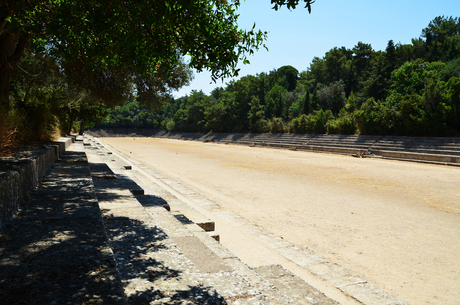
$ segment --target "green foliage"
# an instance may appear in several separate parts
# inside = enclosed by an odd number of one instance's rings
[[[162,125],[163,129],[168,130],[166,131],[171,132],[175,130],[175,123],[172,119],[168,118],[167,118],[163,121]]]
[[[345,104],[346,100],[344,87],[344,83],[340,80],[341,81],[333,82],[326,86],[320,84],[317,88],[316,96],[320,109],[330,109],[334,114],[338,114],[340,110]]]
[[[460,77],[453,77],[446,83],[445,90],[443,95],[444,101],[440,105],[446,117],[446,121],[449,127],[455,130],[460,130]]]
[[[303,114],[293,119],[290,126],[290,131],[291,133],[302,134],[307,134],[308,132],[308,128],[309,118],[307,115]]]
[[[296,84],[298,79],[298,74],[299,74],[298,70],[291,66],[282,66],[276,71],[277,83],[282,86],[288,91],[292,91],[296,88]]]
[[[327,121],[326,125],[327,133],[330,134],[349,134],[353,135],[357,133],[358,129],[355,121],[354,116],[352,113],[348,113],[340,116],[338,118]]]
[[[13,2],[2,0],[0,4],[0,44],[7,52],[7,56],[0,59],[0,66],[15,68],[27,44],[33,46],[38,53],[46,52],[58,62],[74,85],[86,90],[95,97],[108,103],[118,104],[128,99],[127,93],[134,84],[141,100],[150,102],[153,96],[166,93],[188,82],[189,74],[181,63],[181,58],[187,54],[191,58],[189,66],[199,71],[210,70],[213,79],[238,75],[237,62],[249,63],[248,57],[261,47],[267,34],[254,28],[247,31],[238,28],[238,15],[236,11],[240,4],[239,0],[225,1],[217,0],[195,1],[176,0],[172,1],[142,1],[138,2],[105,0],[97,1],[66,1],[18,0]],[[293,0],[286,1],[274,0],[276,8],[283,6],[294,9],[299,1]],[[9,81],[9,70],[0,83],[2,88],[1,103],[5,103],[6,86]],[[311,1],[306,0],[306,6],[311,10]]]
[[[319,134],[326,133],[327,129],[327,122],[333,119],[334,117],[330,109],[325,111],[321,110],[317,110],[319,111],[313,111],[313,113],[309,115],[311,117],[310,118],[307,131],[309,132],[307,133],[314,133]]]
[[[282,119],[283,118],[279,118],[275,117],[268,121],[269,132],[272,133],[285,133],[289,131],[288,127]]]
[[[268,118],[273,118],[277,117],[287,119],[287,112],[285,106],[286,95],[288,91],[283,87],[281,85],[277,84],[267,93],[265,97],[266,105],[266,113]]]
[[[226,87],[214,90],[210,96],[195,92],[174,102],[179,107],[167,114],[163,113],[160,122],[174,122],[175,131],[230,132],[270,132],[360,134],[435,136],[458,135],[460,131],[460,58],[456,52],[459,34],[455,31],[459,19],[439,17],[432,22],[424,33],[438,33],[437,41],[449,41],[451,47],[444,43],[447,54],[440,56],[436,62],[427,60],[432,54],[426,40],[419,38],[407,45],[395,44],[390,39],[384,51],[374,51],[370,45],[359,41],[352,49],[334,47],[321,58],[315,57],[307,70],[300,73],[295,68],[288,66],[255,75],[249,75],[228,83]]]
[[[354,115],[360,134],[379,135],[392,134],[392,130],[394,123],[395,112],[390,110],[385,103],[376,102],[374,98],[371,98],[361,105],[360,109],[355,111]]]
[[[424,130],[426,117],[427,115],[425,110],[423,109],[421,96],[416,94],[409,94],[411,95],[406,95],[404,99],[400,101],[399,106],[400,111],[399,111],[397,119],[395,123],[396,130],[396,134],[405,135],[416,136],[420,136],[426,134],[426,130]]]
[[[304,2],[305,4],[305,9],[306,7],[311,14],[311,5],[316,1],[314,0],[302,0],[304,1],[298,0],[271,0],[271,3],[274,4],[274,9],[277,10],[283,6],[285,6],[289,9],[295,9],[297,5],[301,2]]]
[[[451,18],[437,17],[422,31],[422,35],[426,40],[426,59],[429,61],[446,61],[459,55],[460,55],[460,18]]]
[[[265,118],[265,108],[264,106],[260,104],[260,99],[257,97],[253,96],[253,97],[250,104],[251,108],[249,112],[248,111],[248,116],[250,127],[250,131],[253,132],[261,133],[268,132],[269,130],[268,122]]]
[[[303,114],[296,118],[291,121],[290,128],[290,133],[298,133],[303,134],[310,133],[319,134],[326,133],[329,122],[335,118],[330,110],[322,111],[324,110],[318,110],[308,115]]]
[[[147,106],[141,105],[135,101],[131,101],[120,107],[116,107],[112,110],[108,110],[109,113],[96,124],[96,127],[107,128],[119,127],[128,128],[162,128],[166,129],[166,125],[169,121],[173,121],[173,117],[179,106],[180,100],[176,101],[171,101],[170,103],[166,104],[157,112],[152,112]]]
[[[206,117],[205,112],[207,107],[212,103],[212,99],[204,94],[202,91],[193,91],[189,97],[183,97],[181,107],[174,115],[175,128],[182,131],[197,132],[206,132]]]
[[[301,115],[302,114],[311,112],[310,111],[310,95],[307,91],[302,93],[295,96],[296,100],[290,105],[289,110],[289,118],[292,119],[297,117]]]
[[[77,111],[76,115],[78,119],[84,123],[84,128],[86,129],[94,127],[96,122],[98,122],[106,118],[110,110],[102,103],[91,103],[87,101],[82,103]]]
[[[95,105],[102,102],[110,107],[126,104],[136,92],[136,101],[154,110],[160,110],[163,104],[171,100],[171,92],[189,83],[192,68],[198,71],[209,70],[213,79],[238,76],[237,62],[249,63],[248,56],[263,46],[267,33],[257,29],[243,30],[238,27],[238,15],[236,11],[240,4],[239,0],[226,1],[216,0],[192,1],[183,0],[161,1],[88,1],[0,0],[0,118],[11,117],[15,106],[24,110],[24,119],[36,120],[28,125],[32,134],[38,132],[49,133],[51,128],[58,125],[68,133],[78,117],[91,125],[90,121],[100,119],[104,113]],[[41,55],[54,63],[61,76],[61,84],[38,84],[38,77],[29,80],[10,79],[20,68],[19,63],[25,54]],[[144,112],[132,117],[124,117],[120,114],[105,123],[110,125],[116,122],[125,126],[145,126],[157,126],[159,121]],[[204,120],[185,118],[174,127],[193,129],[190,123],[199,123],[197,129],[202,130],[206,128],[219,129],[217,123],[225,106],[207,113],[215,122],[207,125]],[[241,103],[238,112],[229,114],[233,124],[244,130],[248,125],[239,119],[246,114],[246,103]],[[271,0],[276,9],[284,6],[295,8],[300,0]],[[189,108],[184,116],[196,116],[204,111]],[[187,66],[182,60],[185,55],[191,56]],[[312,1],[305,0],[306,6],[310,12]],[[14,84],[10,97],[10,81]],[[258,96],[263,99],[263,87]],[[88,108],[96,115],[89,116]],[[25,69],[30,75],[35,75],[31,70]],[[36,117],[27,115],[37,112]],[[286,79],[291,86],[292,79]]]
[[[212,101],[209,105],[204,111],[206,123],[205,126],[205,131],[212,132],[226,132],[228,127],[226,123],[228,119],[228,115],[227,106],[222,102]]]
[[[395,95],[396,100],[401,96],[413,94],[421,94],[424,88],[425,80],[434,77],[438,76],[439,72],[444,68],[445,64],[441,62],[425,63],[421,60],[407,62],[398,69],[396,69],[392,74],[389,95]]]
[[[29,92],[29,98],[26,100],[18,102],[16,106],[17,116],[21,116],[21,121],[20,130],[23,131],[23,140],[40,141],[50,140],[58,124],[58,119],[56,114],[59,110],[59,105],[61,100],[65,99],[65,93],[60,89],[53,86],[49,86],[44,88],[32,88]]]
[[[53,137],[58,126],[65,122],[65,109],[62,105],[66,105],[73,95],[64,78],[58,72],[55,62],[48,58],[27,52],[22,58],[20,62],[20,69],[15,72],[12,77],[12,87],[10,99],[10,111],[15,120],[19,132],[23,141],[45,141],[49,140]]]

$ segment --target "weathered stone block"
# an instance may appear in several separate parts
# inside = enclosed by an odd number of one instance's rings
[[[74,137],[60,138],[57,142],[49,143],[49,145],[38,146],[20,150],[12,157],[0,158],[0,229],[17,212],[26,195],[35,188],[41,179],[54,163],[70,145],[75,139]]]
[[[130,191],[133,195],[137,196],[141,196],[144,195],[144,190],[142,189],[131,189]]]

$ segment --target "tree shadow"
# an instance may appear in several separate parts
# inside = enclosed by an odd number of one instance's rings
[[[8,223],[0,232],[0,304],[127,304],[149,304],[155,300],[164,304],[225,304],[223,298],[210,287],[195,284],[176,289],[164,289],[158,284],[173,279],[180,279],[184,276],[181,268],[169,266],[154,256],[155,252],[167,255],[171,242],[167,235],[155,224],[124,216],[116,216],[104,215],[104,221],[96,199],[88,165],[85,152],[66,152],[30,195],[29,200],[24,203],[17,217]],[[135,283],[144,283],[125,297],[122,279],[124,284]],[[122,181],[114,187],[121,187],[129,181]],[[117,180],[100,179],[111,183]],[[110,248],[107,236],[111,236]]]
[[[104,215],[104,220],[111,247],[114,253],[125,288],[125,293],[129,304],[149,304],[155,301],[164,304],[226,304],[225,300],[213,288],[200,285],[186,285],[187,289],[180,282],[189,276],[184,270],[188,270],[188,265],[183,268],[174,268],[165,264],[164,259],[172,265],[181,265],[181,262],[175,262],[175,260],[182,261],[177,248],[161,228],[150,223],[122,216],[114,216],[102,211]]]
[[[93,194],[93,190],[87,164],[78,161],[85,158],[84,152],[67,153],[44,178],[37,189],[30,194],[30,200],[24,203],[17,217],[7,224],[0,234],[0,298],[2,304],[120,304],[124,303],[123,292],[115,262],[109,250],[99,209]]]
[[[162,207],[168,211],[170,211],[170,207],[167,201],[161,197],[154,195],[143,195],[141,196],[136,196],[136,199],[140,202],[142,206],[147,207],[153,207],[158,206]]]
[[[104,163],[92,163],[90,166],[97,195],[103,208],[113,204],[114,210],[109,208],[101,210],[110,245],[116,259],[125,290],[125,295],[129,304],[149,304],[154,301],[160,304],[226,304],[224,298],[216,292],[214,288],[198,284],[196,278],[198,278],[190,273],[197,272],[192,263],[183,256],[182,252],[141,206],[145,208],[157,206],[166,208],[170,207],[163,198],[153,195],[134,196],[126,190],[138,190],[142,189],[136,182],[124,175],[116,175],[116,179],[106,179],[102,177],[113,175],[112,170]],[[132,200],[136,200],[140,205],[133,205]],[[189,278],[194,276],[194,280]]]

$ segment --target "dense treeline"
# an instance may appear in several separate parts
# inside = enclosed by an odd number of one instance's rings
[[[460,134],[460,18],[437,17],[423,30],[420,38],[413,39],[411,44],[395,44],[391,39],[384,51],[375,51],[370,44],[359,42],[352,49],[334,47],[321,58],[315,57],[307,70],[302,72],[291,66],[285,66],[267,73],[246,76],[231,82],[224,88],[217,88],[208,96],[201,92],[194,91],[191,95],[167,103],[159,113],[151,113],[135,101],[113,110],[104,122],[99,123],[101,127],[137,127],[164,128],[171,131],[202,132],[266,132],[366,134],[383,134],[421,136],[443,136]]]
[[[212,79],[238,76],[238,62],[249,63],[248,56],[263,47],[268,34],[254,27],[248,30],[241,29],[238,24],[240,1],[203,0],[125,1],[100,0],[96,1],[0,0],[0,156],[9,155],[22,144],[37,141],[48,141],[62,134],[70,133],[77,121],[83,126],[105,116],[109,107],[124,104],[135,95],[138,102],[154,108],[169,100],[172,92],[189,83],[192,68],[198,71],[210,71]],[[284,7],[290,9],[304,5],[310,13],[313,0],[270,0],[274,10]],[[183,60],[187,54],[189,61],[186,65]]]

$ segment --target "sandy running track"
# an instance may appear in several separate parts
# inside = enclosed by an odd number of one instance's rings
[[[149,138],[103,138],[105,142],[203,195],[208,199],[300,247],[308,249],[386,291],[412,304],[443,304],[458,305],[460,298],[460,168],[376,159],[362,159],[335,155],[174,140]],[[249,263],[256,267],[257,259]]]

